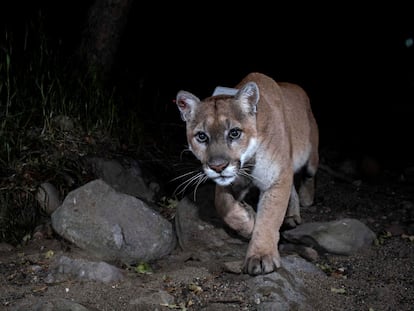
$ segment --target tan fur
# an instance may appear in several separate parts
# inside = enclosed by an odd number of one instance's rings
[[[176,103],[186,124],[187,139],[190,149],[201,162],[205,174],[216,182],[215,203],[218,212],[226,223],[240,234],[250,240],[244,264],[244,271],[252,275],[270,273],[280,266],[280,258],[278,250],[279,231],[283,222],[293,226],[301,222],[299,201],[304,206],[312,205],[314,194],[314,178],[318,164],[318,128],[310,107],[309,98],[302,88],[294,84],[286,83],[277,83],[268,76],[258,73],[250,73],[235,88],[239,90],[236,95],[218,95],[207,98],[201,101],[194,95],[185,91],[178,92]],[[260,188],[260,196],[256,212],[242,200],[251,186]],[[294,177],[296,173],[302,177],[298,195],[294,183]]]

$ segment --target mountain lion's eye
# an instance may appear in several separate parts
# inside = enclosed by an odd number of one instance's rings
[[[242,130],[238,128],[234,128],[230,130],[228,135],[230,139],[234,140],[240,138],[242,131]]]
[[[206,133],[199,131],[201,132],[196,133],[195,138],[196,136],[197,141],[201,143],[207,143],[208,141],[208,135],[207,137]]]

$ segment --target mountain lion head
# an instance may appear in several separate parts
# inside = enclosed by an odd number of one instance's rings
[[[246,165],[255,153],[257,148],[256,114],[259,95],[259,89],[255,83],[250,82],[238,91],[235,96],[221,95],[207,98],[202,101],[191,93],[184,91],[178,92],[176,101],[181,113],[181,117],[186,123],[189,148],[200,161],[206,176],[222,186],[230,185],[240,175],[247,174]]]

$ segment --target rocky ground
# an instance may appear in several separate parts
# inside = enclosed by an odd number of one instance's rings
[[[376,244],[352,256],[321,255],[311,263],[324,272],[306,280],[306,292],[315,310],[414,310],[414,205],[412,173],[408,167],[404,170],[393,170],[369,171],[365,178],[355,175],[346,162],[336,165],[324,161],[318,175],[317,194],[314,206],[301,210],[304,222],[333,220],[347,217],[356,218],[368,225],[377,235]],[[35,235],[25,246],[17,247],[3,244],[0,248],[0,310],[143,310],[142,298],[148,299],[148,310],[259,310],[260,306],[246,296],[247,283],[252,277],[247,275],[230,273],[225,270],[221,262],[214,259],[207,261],[192,257],[178,248],[169,256],[153,263],[148,267],[133,268],[120,265],[126,276],[122,281],[109,283],[68,279],[53,283],[46,282],[53,257],[64,254],[69,256],[81,251],[51,232],[42,232]],[[36,305],[39,301],[49,302],[41,306]],[[299,304],[296,310],[302,310]],[[276,305],[272,310],[279,310]]]

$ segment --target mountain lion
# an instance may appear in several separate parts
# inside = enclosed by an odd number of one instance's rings
[[[182,118],[186,123],[186,132],[189,148],[202,164],[204,178],[209,178],[216,183],[215,198],[216,210],[228,226],[235,230],[242,236],[250,239],[243,267],[243,272],[253,275],[270,273],[281,266],[278,248],[280,228],[284,221],[293,225],[301,223],[300,206],[308,206],[313,204],[314,192],[314,178],[319,163],[318,147],[319,137],[317,125],[311,109],[308,96],[302,88],[294,84],[276,82],[271,78],[261,73],[249,73],[235,88],[233,94],[227,92],[209,97],[202,100],[189,92],[181,91],[177,92],[176,102]],[[261,191],[256,211],[243,200],[251,186],[255,186]],[[299,192],[296,191],[294,178],[300,176]]]

